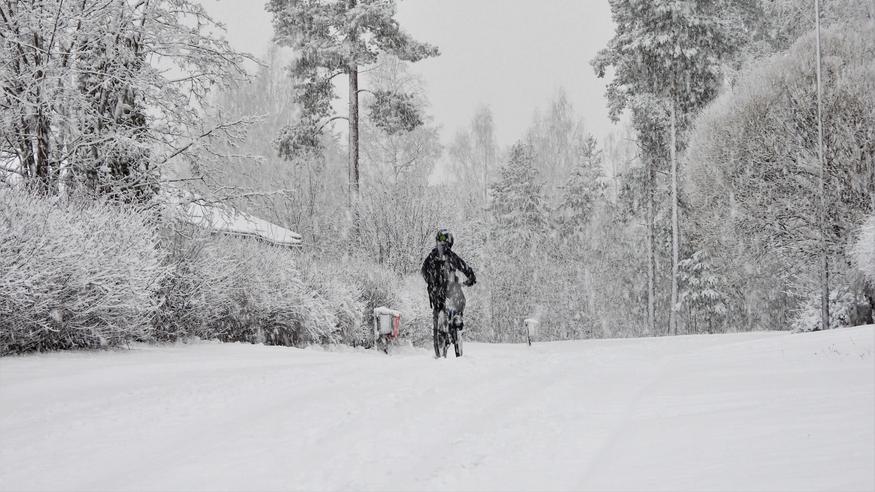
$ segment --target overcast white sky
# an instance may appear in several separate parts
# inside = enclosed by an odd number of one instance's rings
[[[435,44],[441,49],[442,56],[413,64],[412,70],[422,75],[431,104],[430,111],[442,129],[442,138],[446,143],[458,128],[466,126],[478,104],[488,104],[494,113],[499,144],[506,147],[523,135],[536,109],[546,107],[560,87],[564,87],[578,114],[582,115],[590,132],[602,139],[611,129],[604,97],[605,81],[595,78],[589,62],[611,37],[613,29],[608,0],[399,0],[397,18],[403,27],[417,39]],[[265,52],[272,36],[271,19],[261,0],[202,0],[207,10],[228,27],[227,37],[233,46],[260,56]]]

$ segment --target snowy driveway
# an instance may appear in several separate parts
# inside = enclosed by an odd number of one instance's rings
[[[433,360],[427,351],[408,349],[389,357],[364,351],[329,352],[249,345],[208,343],[105,353],[65,353],[0,359],[0,490],[774,490],[875,490],[875,326],[801,335],[768,333],[553,343],[533,346],[467,344],[464,359]]]

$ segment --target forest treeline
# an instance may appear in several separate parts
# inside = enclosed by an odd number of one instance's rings
[[[395,22],[395,2],[270,0],[267,5],[276,31],[275,43],[261,59],[236,51],[220,37],[220,28],[196,1],[82,2],[8,0],[0,3],[0,298],[0,354],[200,337],[278,344],[339,343],[370,347],[371,309],[382,304],[403,311],[403,337],[417,344],[431,337],[431,313],[418,270],[439,226],[454,232],[457,252],[478,272],[466,313],[468,338],[485,341],[522,341],[522,319],[539,318],[542,340],[781,329],[820,330],[821,257],[827,248],[831,327],[872,322],[875,289],[875,7],[864,0],[824,0],[821,22],[825,186],[819,180],[815,29],[812,2],[797,0],[610,0],[616,33],[593,60],[579,59],[607,82],[607,99],[616,130],[602,142],[595,140],[563,91],[547,95],[526,132],[507,148],[496,143],[496,121],[489,106],[472,107],[470,123],[442,142],[415,62],[440,55],[439,48],[416,40]],[[179,205],[190,201],[243,211],[301,233],[304,246],[290,249],[244,238],[221,236],[187,223]],[[823,202],[827,227],[821,242],[820,206]]]

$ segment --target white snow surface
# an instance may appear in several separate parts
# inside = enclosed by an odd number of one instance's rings
[[[272,244],[283,246],[296,246],[301,244],[302,238],[299,234],[290,230],[254,216],[227,207],[211,206],[194,202],[190,202],[180,207],[181,216],[187,221],[195,225],[234,235],[259,238]]]
[[[545,343],[534,346],[467,344],[464,358],[435,360],[427,350],[408,348],[387,356],[373,351],[301,349],[207,342],[117,351],[43,354],[0,359],[0,490],[759,490],[875,490],[875,325],[807,334],[764,333]]]

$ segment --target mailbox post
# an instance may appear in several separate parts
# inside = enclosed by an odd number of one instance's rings
[[[533,318],[529,318],[524,320],[526,331],[528,345],[531,346],[534,338],[536,338],[538,329],[539,321]]]
[[[388,353],[389,343],[400,335],[400,322],[401,312],[382,306],[373,309],[374,329],[374,342],[376,347],[382,345],[383,352]]]

